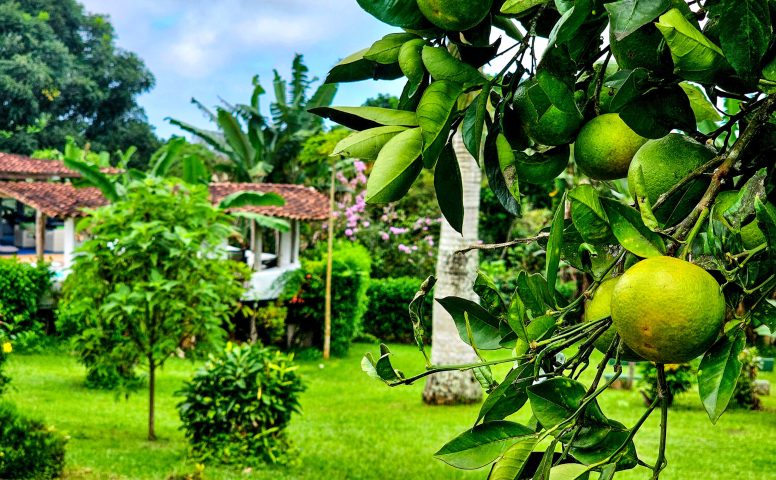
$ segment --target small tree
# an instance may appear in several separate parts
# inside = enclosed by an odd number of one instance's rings
[[[95,211],[81,226],[91,237],[81,247],[64,290],[64,304],[78,305],[80,325],[76,348],[83,362],[91,368],[105,368],[119,374],[120,382],[131,379],[135,367],[145,367],[149,376],[149,402],[148,439],[154,441],[155,370],[179,350],[209,349],[223,340],[223,327],[242,292],[242,282],[246,273],[240,265],[221,257],[219,248],[233,232],[230,216],[210,203],[207,189],[203,186],[187,186],[172,180],[150,178],[128,185],[126,197]]]

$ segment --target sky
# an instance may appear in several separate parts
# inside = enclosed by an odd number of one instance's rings
[[[303,54],[311,75],[322,79],[333,65],[350,54],[367,47],[384,35],[397,29],[381,23],[362,10],[354,0],[80,0],[88,12],[108,15],[118,37],[116,45],[139,55],[156,78],[156,86],[138,99],[161,138],[185,133],[170,125],[164,118],[171,117],[202,127],[208,127],[208,121],[190,101],[195,98],[208,106],[218,105],[220,98],[233,103],[248,103],[252,89],[251,78],[257,73],[265,89],[272,92],[273,69],[277,69],[283,78],[289,78],[294,53]],[[340,105],[358,105],[379,93],[390,93],[398,96],[402,85],[397,81],[385,82],[368,81],[341,85],[334,103]],[[264,97],[264,107],[269,104],[271,94]]]

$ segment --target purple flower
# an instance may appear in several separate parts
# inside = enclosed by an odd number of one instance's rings
[[[406,233],[410,229],[405,228],[395,227],[391,226],[389,229],[392,234],[396,235],[400,235]]]
[[[387,241],[390,239],[390,235],[388,233],[384,232],[380,232],[380,236],[383,241]]]
[[[348,237],[352,237],[354,233],[352,229],[349,228],[345,230],[345,235]]]
[[[403,244],[399,244],[398,246],[398,250],[404,253],[408,254],[412,252],[412,249],[409,247]]]

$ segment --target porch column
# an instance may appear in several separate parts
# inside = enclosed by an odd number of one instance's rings
[[[292,240],[293,244],[292,259],[292,263],[296,264],[299,263],[300,243],[300,222],[297,220],[293,220],[291,223],[291,229],[293,237]]]
[[[73,257],[76,245],[75,218],[67,218],[64,222],[64,233],[63,258],[64,267],[67,271],[72,265]]]
[[[46,229],[46,216],[41,210],[36,210],[35,237],[37,261],[41,264],[44,260],[45,246],[46,241],[45,237]]]
[[[291,264],[293,260],[293,230],[286,232],[280,232],[279,236],[278,261],[278,266],[283,267]]]
[[[257,225],[256,221],[252,219],[251,221],[250,230],[251,237],[249,246],[254,255],[254,262],[253,269],[257,271],[262,269],[261,255],[263,247],[262,236],[262,229]]]

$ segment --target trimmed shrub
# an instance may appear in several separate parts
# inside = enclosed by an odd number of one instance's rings
[[[52,275],[46,264],[35,266],[20,262],[16,259],[0,259],[0,331],[13,341],[16,347],[20,349],[34,345],[39,338],[45,334],[45,325],[36,318],[41,297],[50,289]]]
[[[265,462],[286,464],[293,458],[291,444],[285,431],[293,413],[301,411],[298,396],[304,389],[291,357],[279,351],[254,344],[235,346],[229,343],[225,352],[217,357],[211,355],[208,362],[177,394],[185,398],[177,405],[186,437],[190,444],[193,456],[199,461],[254,466]]]
[[[65,452],[66,438],[41,422],[24,416],[19,413],[13,404],[2,402],[0,406],[0,478],[23,480],[43,480],[57,478],[62,474],[65,461]]]
[[[676,395],[689,391],[692,387],[695,380],[695,369],[689,364],[667,364],[664,366],[668,390],[667,395],[668,405],[671,406]],[[645,402],[651,402],[658,394],[658,390],[657,367],[651,362],[643,362],[641,366],[642,380],[640,381],[642,388],[641,390],[645,398]]]
[[[752,410],[756,410],[761,408],[761,402],[756,392],[756,381],[759,370],[757,358],[758,352],[756,348],[752,347],[743,350],[738,357],[742,364],[742,369],[736,385],[734,391],[731,401],[731,406]]]
[[[373,335],[382,342],[414,343],[414,335],[411,321],[408,312],[409,304],[418,290],[423,280],[410,277],[400,277],[396,278],[372,279],[368,291],[368,308],[363,320],[363,332]],[[431,306],[431,296],[427,296],[425,308],[430,312]],[[423,326],[427,333],[426,337],[430,339],[431,324]]]
[[[361,332],[362,320],[368,305],[367,291],[369,283],[371,264],[369,252],[362,245],[351,243],[338,243],[333,253],[332,288],[331,354],[339,356],[346,355],[353,338]],[[300,329],[311,333],[313,345],[320,347],[323,342],[325,299],[326,256],[325,251],[317,255],[316,259],[303,261],[301,269],[294,271],[286,277],[286,283],[281,298],[288,308],[288,322],[298,325]]]

